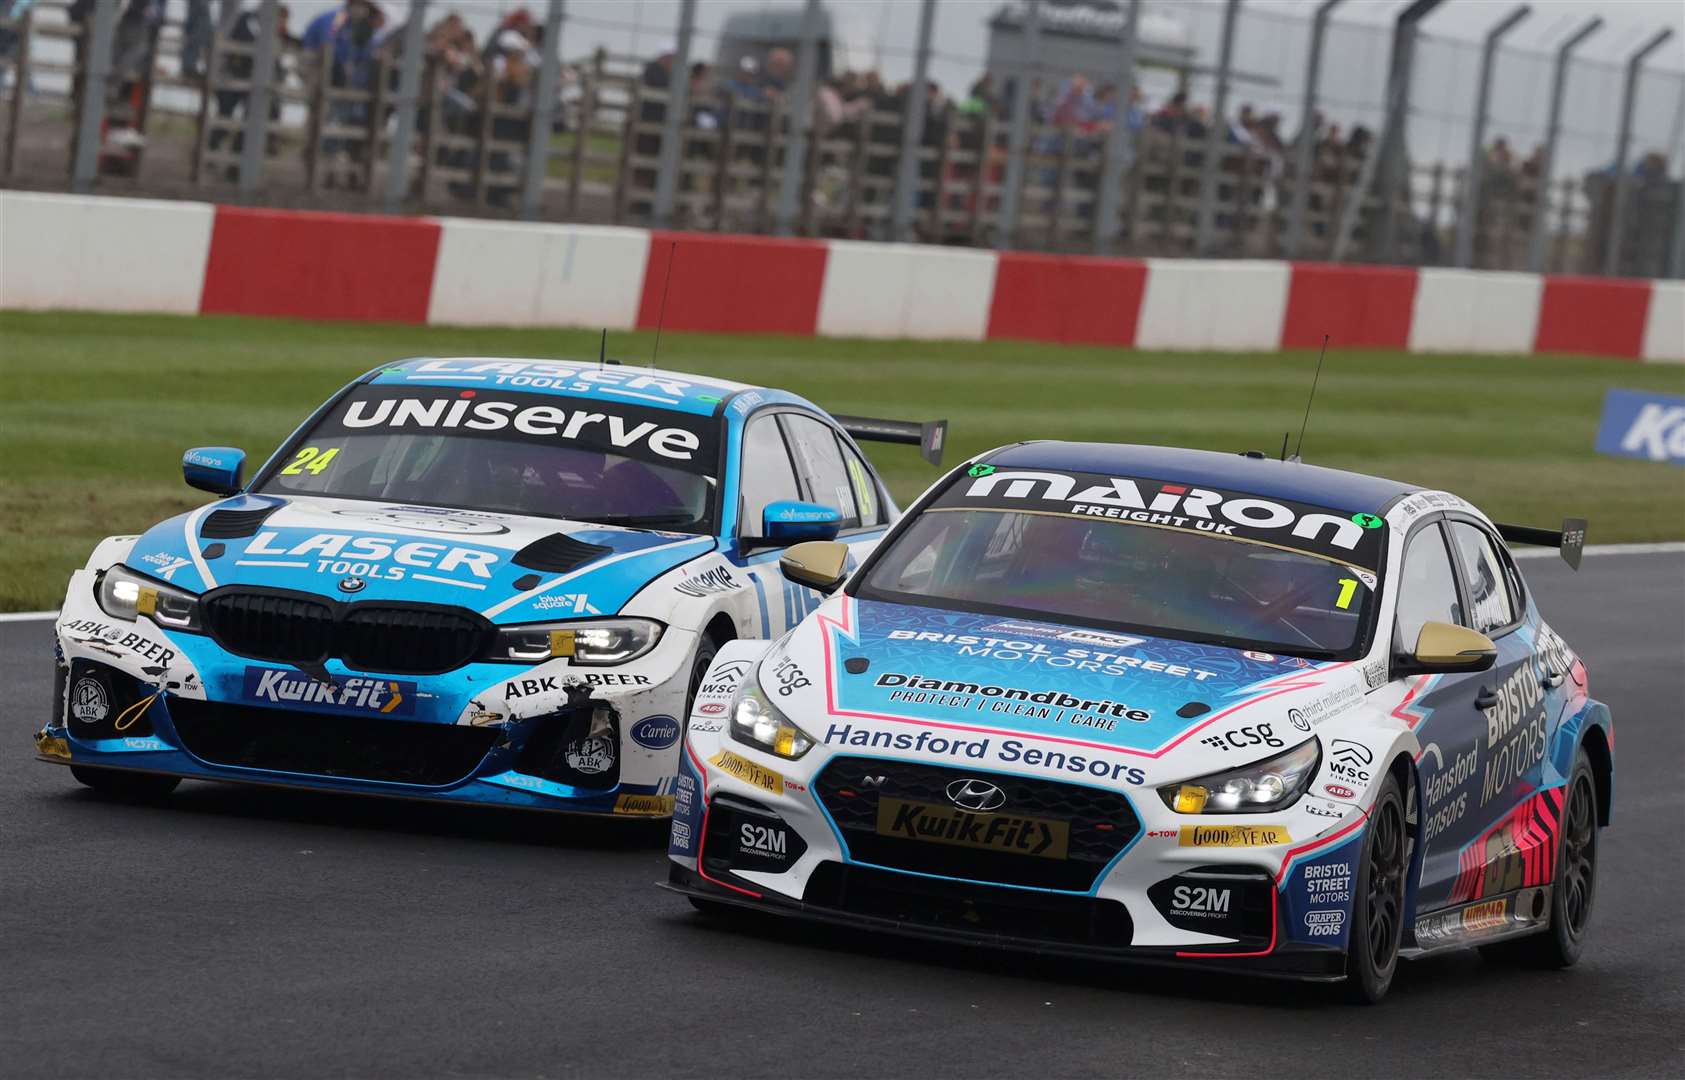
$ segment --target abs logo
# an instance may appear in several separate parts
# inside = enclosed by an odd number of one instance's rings
[[[679,737],[679,723],[674,717],[662,715],[657,715],[644,718],[633,725],[629,732],[631,738],[636,744],[651,750],[660,750],[672,747]]]

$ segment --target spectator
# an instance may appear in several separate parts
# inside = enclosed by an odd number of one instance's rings
[[[769,97],[777,98],[786,93],[795,69],[795,57],[789,49],[782,47],[775,47],[768,52],[765,67],[765,73],[762,84]]]
[[[213,22],[210,9],[210,0],[187,0],[185,19],[182,28],[181,61],[181,74],[184,79],[201,80],[205,74],[204,61],[210,49],[213,30]]]
[[[244,116],[249,100],[249,90],[220,89],[214,94],[219,119],[231,120],[237,110]],[[222,67],[222,80],[245,83],[252,79],[255,63],[252,55],[235,53],[224,56]],[[243,11],[235,20],[229,34],[230,40],[244,44],[256,43],[261,25],[256,9]],[[279,119],[281,107],[278,90],[286,78],[280,55],[277,51],[271,76],[271,93],[268,100],[269,119],[272,123]],[[276,30],[278,40],[283,43],[299,44],[289,33],[290,8],[278,4]],[[228,128],[219,126],[210,133],[208,145],[211,150],[218,150],[228,139]],[[244,130],[235,130],[230,145],[235,152],[240,152],[244,145]],[[238,169],[230,163],[225,170],[225,178],[231,181],[237,179]],[[266,151],[272,152],[278,140],[273,131],[268,137]]]
[[[721,125],[712,71],[707,63],[699,61],[691,64],[688,93],[690,125],[700,130],[715,130]]]
[[[985,71],[972,85],[967,98],[958,106],[961,112],[970,115],[984,115],[996,113],[998,101],[994,88],[992,75]]]

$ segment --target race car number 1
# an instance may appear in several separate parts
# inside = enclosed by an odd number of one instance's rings
[[[339,448],[331,448],[324,452],[316,447],[307,446],[298,451],[293,461],[281,470],[281,475],[300,475],[307,471],[313,475],[318,475],[327,469],[331,462],[339,452]]]

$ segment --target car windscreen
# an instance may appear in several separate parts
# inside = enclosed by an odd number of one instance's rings
[[[560,518],[686,532],[711,532],[719,455],[717,419],[628,404],[587,401],[553,395],[438,387],[358,386],[290,444],[283,458],[262,478],[258,490],[268,493],[331,496]]]
[[[1383,530],[1377,517],[1164,482],[1078,473],[994,470],[984,464],[952,483],[879,553],[854,595],[908,604],[1028,617],[1320,659],[1360,656],[1370,632]]]

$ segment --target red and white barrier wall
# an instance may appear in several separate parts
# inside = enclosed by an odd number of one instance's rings
[[[653,328],[662,318],[671,330],[915,339],[1014,339],[1179,350],[1252,351],[1316,347],[1327,333],[1334,347],[1458,353],[1569,353],[1685,363],[1685,282],[1286,262],[1099,259],[910,245],[663,232],[617,227],[277,211],[191,203],[0,192],[0,308],[221,313],[436,324]]]

